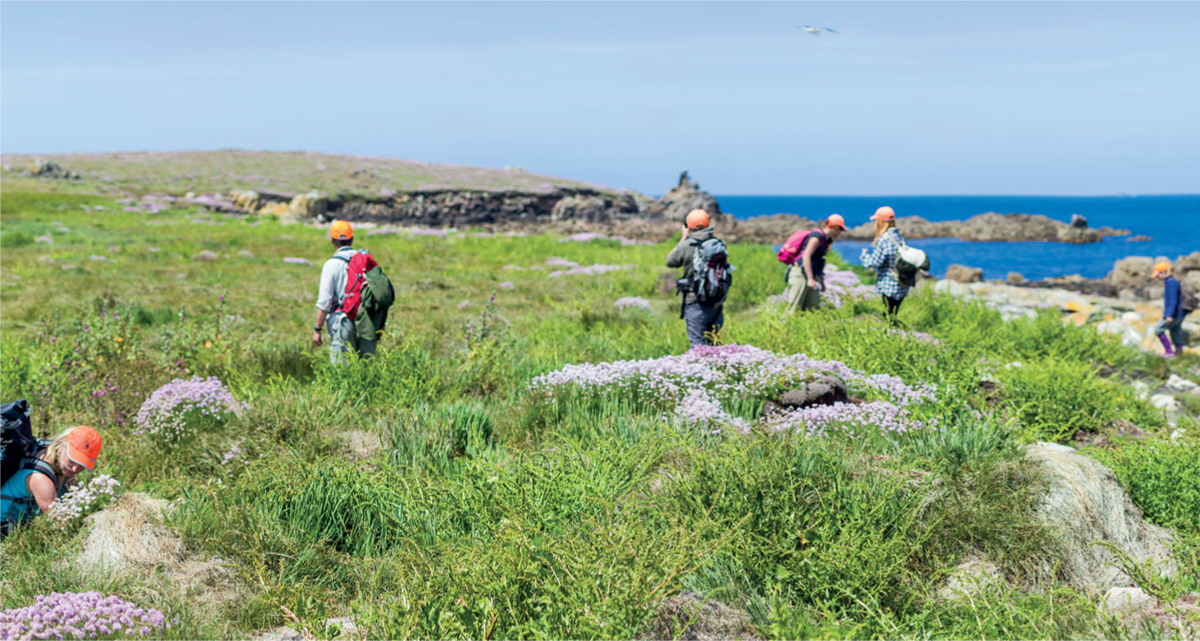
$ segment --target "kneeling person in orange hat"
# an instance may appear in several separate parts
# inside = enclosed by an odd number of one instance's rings
[[[0,531],[6,534],[11,527],[30,521],[38,514],[48,512],[51,506],[70,489],[79,473],[85,470],[94,470],[102,445],[102,439],[95,429],[87,426],[78,426],[67,430],[53,440],[43,450],[31,451],[20,467],[0,488]]]
[[[336,220],[329,231],[331,243],[335,249],[334,255],[326,261],[322,268],[318,296],[316,304],[318,311],[312,339],[315,346],[322,345],[321,331],[327,326],[330,334],[330,357],[332,362],[337,363],[341,361],[344,354],[352,351],[365,358],[371,358],[376,352],[375,336],[358,337],[354,322],[342,311],[346,294],[347,277],[350,261],[354,256],[353,231],[348,221]]]
[[[788,239],[788,243],[797,242],[800,247],[795,247],[796,255],[787,272],[787,288],[785,295],[788,301],[787,311],[792,314],[796,309],[805,310],[816,309],[820,303],[820,292],[825,289],[824,280],[825,256],[833,241],[846,229],[844,218],[836,213],[824,221],[821,228],[805,232],[801,231],[794,234]]]

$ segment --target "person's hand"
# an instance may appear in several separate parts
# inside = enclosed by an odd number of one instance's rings
[[[810,289],[817,289],[818,285],[817,281],[811,278],[807,280],[807,287]]]
[[[1164,319],[1167,324],[1174,322],[1173,321],[1173,317],[1167,317]]]
[[[322,345],[322,337],[321,332],[314,330],[313,335],[312,341],[314,346],[318,347]]]
[[[689,229],[686,224],[682,226],[682,235],[681,240],[688,238],[689,234]]]

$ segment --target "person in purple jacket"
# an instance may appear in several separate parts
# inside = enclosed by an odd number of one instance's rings
[[[1183,338],[1182,325],[1184,318],[1182,288],[1180,283],[1172,274],[1172,266],[1170,262],[1163,261],[1155,265],[1151,277],[1164,280],[1164,306],[1163,317],[1153,328],[1154,333],[1158,336],[1164,347],[1164,357],[1173,357],[1183,349]],[[1168,341],[1168,332],[1171,337]]]

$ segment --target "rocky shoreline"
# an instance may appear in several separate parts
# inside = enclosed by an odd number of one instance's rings
[[[983,281],[979,276],[982,271],[952,265],[947,277],[933,285],[937,291],[960,297],[980,300],[1006,317],[1034,316],[1043,309],[1058,309],[1066,322],[1082,325],[1092,324],[1100,331],[1119,336],[1123,343],[1152,352],[1162,352],[1152,328],[1162,317],[1163,283],[1149,278],[1153,265],[1167,257],[1130,256],[1116,261],[1111,272],[1102,279],[1094,280],[1068,276],[1030,282],[1013,273],[1007,281]],[[1191,291],[1200,293],[1200,251],[1173,259],[1176,278]],[[1185,348],[1188,353],[1200,354],[1195,342],[1200,339],[1200,310],[1186,317],[1183,328],[1192,338],[1192,344]]]
[[[365,158],[321,154],[231,151],[146,154],[69,155],[50,160],[5,156],[6,175],[59,184],[95,183],[104,192],[161,202],[183,201],[226,213],[276,215],[284,222],[323,222],[333,218],[378,224],[423,227],[477,227],[489,232],[600,233],[659,243],[673,238],[687,212],[698,207],[708,211],[720,235],[731,242],[779,244],[797,229],[816,227],[820,222],[787,213],[737,220],[723,212],[716,198],[701,189],[684,170],[677,184],[661,198],[573,181],[534,176],[519,170],[495,170],[435,166],[396,159]],[[912,216],[897,219],[907,239],[950,238],[983,242],[1043,241],[1079,244],[1099,242],[1105,237],[1130,235],[1128,230],[1088,227],[1086,219],[1077,215],[1069,224],[1035,214],[987,212],[959,221],[935,222]],[[400,177],[416,170],[440,176],[443,184],[427,182],[394,188]],[[873,236],[873,224],[866,222],[847,231],[847,240],[870,240]],[[155,195],[154,182],[176,193]],[[197,195],[192,193],[222,184],[217,193]],[[309,191],[288,191],[288,187],[308,183]],[[243,169],[246,173],[217,170],[225,167]],[[276,162],[276,169],[264,171],[267,162]],[[159,164],[152,177],[141,174]]]

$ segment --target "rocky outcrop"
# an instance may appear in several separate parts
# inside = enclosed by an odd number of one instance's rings
[[[1104,236],[1129,234],[1127,230],[1115,230],[1107,227],[1096,229],[1077,227],[1039,215],[985,213],[960,221],[932,222],[919,217],[901,217],[897,219],[897,226],[908,240],[931,238],[958,238],[963,240],[986,242],[1035,241],[1077,243],[1099,242]],[[733,231],[739,241],[777,244],[798,229],[819,227],[820,221],[790,214],[777,214],[737,221]],[[849,240],[868,241],[874,238],[874,224],[869,222],[849,229],[841,237]]]
[[[969,241],[992,242],[1027,241],[1042,241],[1076,243],[1099,242],[1104,236],[1129,234],[1128,230],[1116,230],[1105,227],[1097,229],[1086,228],[1086,218],[1082,227],[1057,221],[1041,215],[1021,213],[1002,214],[990,212],[974,216],[964,221],[932,222],[919,217],[901,217],[897,219],[897,225],[907,239],[951,237]],[[870,240],[874,235],[874,223],[865,223],[848,231],[846,237],[856,240]]]
[[[687,171],[682,171],[678,184],[660,199],[646,205],[639,213],[644,217],[652,219],[661,219],[675,223],[683,223],[688,213],[695,209],[703,209],[708,213],[713,224],[718,224],[723,216],[716,198],[700,189],[700,185],[690,179]]]
[[[983,270],[980,268],[974,268],[956,264],[952,264],[947,268],[946,279],[962,283],[982,282]]]
[[[1176,570],[1171,554],[1172,537],[1170,531],[1146,522],[1112,471],[1092,458],[1079,455],[1072,447],[1040,443],[1026,447],[1026,458],[1041,465],[1049,484],[1038,509],[1039,517],[1055,534],[1062,546],[1061,553],[1056,556],[1058,575],[1068,584],[1087,593],[1102,593],[1112,587],[1135,587],[1134,581],[1124,570],[1116,550],[1136,563],[1151,566],[1155,572],[1164,576],[1172,575]]]
[[[27,176],[40,178],[62,180],[79,180],[83,177],[79,173],[63,167],[56,162],[37,159],[27,163]]]

